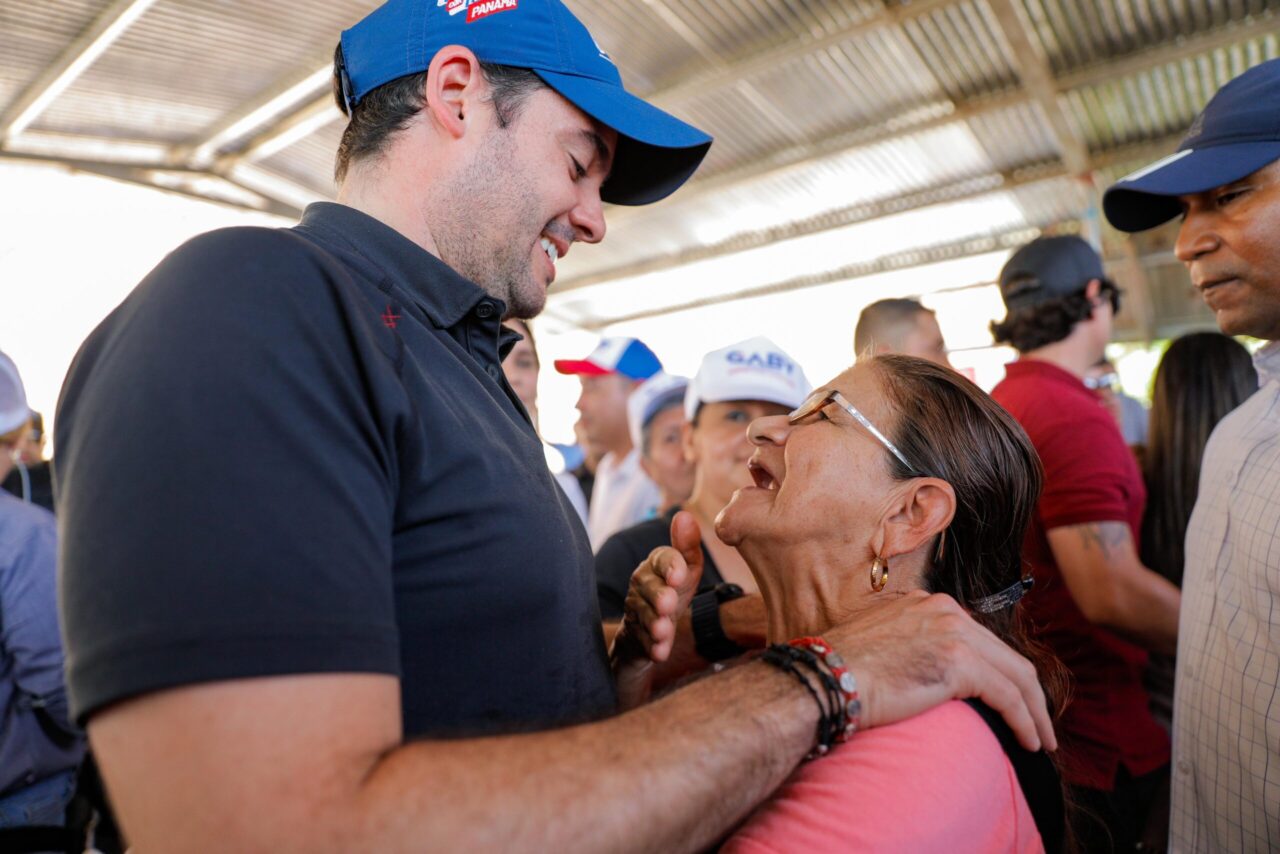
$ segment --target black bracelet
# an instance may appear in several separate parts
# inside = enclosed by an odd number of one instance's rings
[[[844,740],[841,736],[846,730],[849,724],[849,712],[844,701],[844,694],[834,674],[830,670],[822,657],[805,647],[786,644],[777,644],[769,649],[776,649],[776,655],[787,658],[794,664],[802,665],[816,676],[826,695],[827,703],[824,709],[825,718],[822,724],[822,732],[817,749],[819,755],[825,754],[834,742]]]
[[[806,759],[817,758],[827,753],[835,741],[836,734],[841,731],[841,705],[838,693],[834,696],[830,691],[835,681],[818,668],[816,656],[806,650],[798,650],[786,644],[775,644],[766,649],[761,658],[769,664],[794,676],[812,696],[819,711],[819,718],[816,730],[816,746],[807,754]],[[817,675],[826,698],[825,704],[808,677],[802,671],[798,664],[802,664]]]

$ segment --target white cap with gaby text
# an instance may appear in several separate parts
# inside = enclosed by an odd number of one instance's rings
[[[692,422],[701,404],[741,400],[752,400],[779,404],[794,409],[804,402],[812,387],[800,366],[775,344],[765,337],[755,337],[707,354],[689,386],[685,399],[686,417]]]

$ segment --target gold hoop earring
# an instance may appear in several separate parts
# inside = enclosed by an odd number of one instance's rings
[[[876,592],[882,591],[887,583],[889,576],[889,569],[887,562],[876,556],[870,568],[870,581],[872,590]]]

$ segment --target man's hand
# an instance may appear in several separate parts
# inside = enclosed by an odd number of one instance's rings
[[[879,603],[859,613],[854,619],[827,631],[824,636],[844,657],[859,684],[864,726],[878,726],[908,718],[953,698],[978,697],[1004,717],[1024,747],[1056,749],[1057,743],[1045,699],[1034,666],[973,620],[953,599],[944,595],[913,592],[891,602]]]
[[[615,656],[620,644],[634,644],[652,662],[664,662],[671,654],[679,619],[688,609],[697,590],[703,570],[700,530],[697,521],[691,513],[682,510],[673,517],[671,532],[672,546],[656,548],[633,574],[624,606],[624,621],[615,639]]]

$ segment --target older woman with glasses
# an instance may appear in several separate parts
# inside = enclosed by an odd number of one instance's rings
[[[755,485],[739,490],[716,520],[716,533],[743,554],[765,600],[770,648],[763,658],[808,683],[829,721],[833,702],[850,703],[834,717],[845,727],[828,754],[804,765],[725,842],[728,851],[1060,851],[1066,834],[1060,781],[1048,755],[1023,751],[996,716],[980,702],[953,702],[892,726],[857,732],[856,674],[822,655],[821,633],[851,616],[912,591],[949,593],[995,635],[1037,663],[1051,696],[1062,679],[1057,664],[1026,640],[1017,603],[1031,585],[1024,580],[1021,544],[1041,487],[1040,463],[1024,431],[1001,407],[960,375],[922,359],[882,355],[841,374],[788,415],[759,418],[748,429],[755,451],[748,465]],[[672,595],[653,561],[636,573],[627,598],[624,631],[649,638],[658,598]]]

